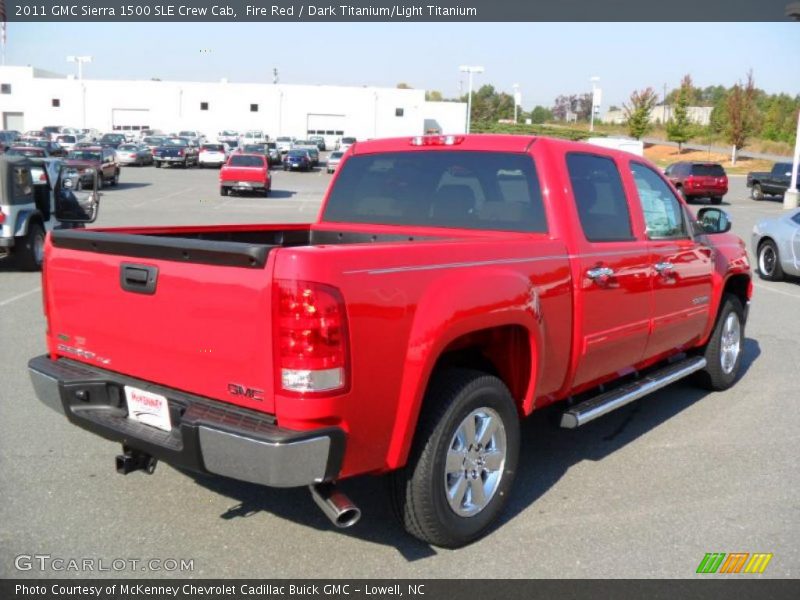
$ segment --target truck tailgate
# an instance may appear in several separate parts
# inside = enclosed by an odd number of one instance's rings
[[[271,265],[267,261],[271,245],[80,231],[58,231],[49,237],[46,253],[45,301],[49,324],[48,341],[51,354],[66,357],[187,392],[270,413],[274,412],[273,395],[271,293]]]

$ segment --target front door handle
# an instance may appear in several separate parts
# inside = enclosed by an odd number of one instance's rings
[[[609,267],[594,267],[596,268],[589,269],[586,273],[587,277],[592,280],[596,282],[607,280],[609,278],[614,276],[614,270]]]

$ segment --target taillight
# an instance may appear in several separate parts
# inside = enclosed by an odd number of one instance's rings
[[[180,156],[184,156],[184,150],[182,149],[178,151],[178,155]]]
[[[276,362],[280,390],[301,393],[329,392],[346,388],[348,363],[347,322],[344,300],[338,289],[320,283],[288,280],[275,280],[275,316]]]
[[[1,211],[0,212],[0,224],[4,223],[6,219],[6,218],[5,214]]]

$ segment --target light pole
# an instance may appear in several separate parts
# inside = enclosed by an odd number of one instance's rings
[[[471,106],[472,98],[473,74],[477,73],[479,74],[484,72],[484,67],[480,66],[465,66],[463,65],[459,67],[459,71],[468,73],[468,108],[466,122],[466,133],[470,133],[471,121]]]
[[[790,209],[797,208],[800,203],[800,191],[797,190],[798,180],[798,169],[800,169],[800,111],[798,113],[797,133],[791,172],[789,189],[785,192],[784,199],[784,209]]]
[[[519,87],[520,87],[518,83],[514,83],[512,86],[514,91],[514,123],[517,124],[518,120],[518,108],[519,104],[518,100],[519,96]]]
[[[86,56],[73,56],[71,55],[66,57],[67,62],[73,62],[78,64],[78,79],[81,91],[82,119],[82,128],[86,128],[86,91],[82,81],[82,70],[83,64],[92,62],[92,56],[84,55]]]
[[[593,132],[593,128],[595,109],[595,99],[597,95],[597,91],[596,84],[600,78],[596,76],[592,76],[590,80],[592,84],[592,101],[591,105],[590,126],[590,132]]]
[[[84,63],[92,63],[92,56],[67,56],[66,58],[67,62],[77,63],[78,67],[78,80],[82,82],[82,67]]]

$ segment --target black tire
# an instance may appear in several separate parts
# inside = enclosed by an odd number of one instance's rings
[[[103,173],[99,171],[97,179],[97,190],[102,190],[104,187],[104,182],[105,184]]]
[[[722,202],[722,197],[711,197],[710,200],[711,204],[714,205],[720,205]]]
[[[119,182],[120,171],[118,169],[111,181],[111,185],[113,186],[117,186]]]
[[[269,197],[270,193],[270,189],[269,188],[265,188],[262,192],[263,197]]]
[[[713,391],[719,391],[727,389],[736,381],[741,364],[745,334],[744,309],[738,297],[726,294],[722,299],[715,326],[710,339],[704,350],[703,354],[707,362],[705,369],[697,373],[696,381],[700,386]],[[737,350],[734,359],[724,363],[723,357],[725,346],[730,347],[729,343],[732,338],[724,339],[722,337],[730,335],[729,324],[729,317],[738,321]]]
[[[161,165],[161,161],[154,161],[154,164],[155,168],[161,168],[162,164]]]
[[[223,186],[220,186],[220,195],[223,196],[228,196],[228,188]]]
[[[761,201],[765,199],[765,195],[761,186],[759,183],[754,183],[751,189],[751,196],[753,200],[757,201]]]
[[[778,281],[784,279],[784,273],[781,266],[779,252],[777,246],[774,241],[770,239],[766,239],[759,244],[757,255],[757,270],[760,278],[769,281]]]
[[[45,232],[43,226],[37,221],[33,221],[29,223],[26,235],[23,237],[19,246],[18,263],[21,268],[28,271],[38,271],[42,267]]]
[[[510,393],[501,380],[484,372],[464,369],[447,369],[435,375],[428,390],[407,465],[392,474],[390,480],[392,503],[398,518],[408,532],[419,539],[437,546],[452,548],[461,547],[485,535],[501,513],[507,501],[517,468],[519,448],[519,421],[515,405]],[[494,473],[500,472],[499,479],[486,504],[474,514],[459,515],[447,497],[446,459],[454,443],[459,443],[456,434],[472,414],[492,410],[491,419],[498,418],[505,438],[505,459]],[[465,465],[464,478],[457,477],[456,481],[465,483],[458,505],[463,508],[467,497],[473,502],[473,486],[469,481],[484,481],[485,470],[476,476],[474,461],[471,469]],[[471,444],[464,454],[464,465],[475,456]],[[497,443],[493,435],[484,448]],[[483,456],[478,445],[477,456]]]

